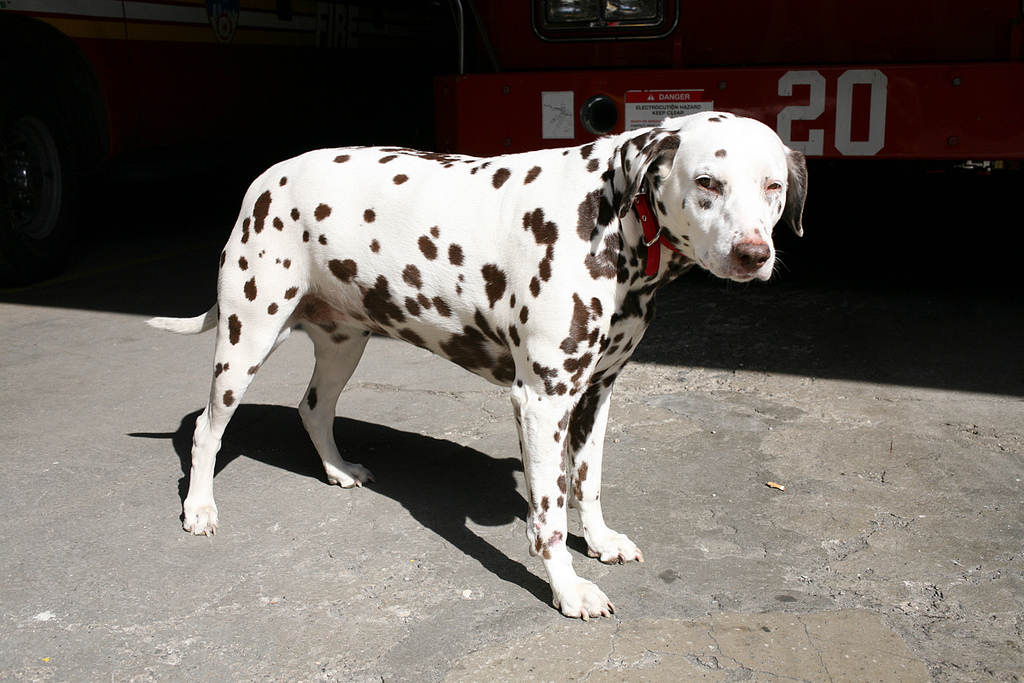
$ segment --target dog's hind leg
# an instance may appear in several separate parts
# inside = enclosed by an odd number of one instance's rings
[[[215,533],[219,524],[217,508],[213,497],[213,480],[217,456],[225,429],[258,369],[270,354],[289,334],[291,327],[270,326],[265,320],[250,319],[222,309],[222,315],[218,325],[214,371],[208,404],[196,422],[191,453],[192,459],[188,493],[183,505],[183,529],[197,535]]]
[[[358,464],[346,462],[341,456],[336,444],[333,430],[336,406],[341,392],[351,377],[362,355],[370,333],[363,329],[331,322],[326,330],[320,325],[305,323],[304,327],[314,343],[316,363],[308,388],[299,406],[299,411],[304,425],[322,461],[329,483],[348,488],[373,481],[372,474],[365,468]]]

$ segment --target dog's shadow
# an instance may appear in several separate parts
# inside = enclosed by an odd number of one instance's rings
[[[366,487],[401,504],[417,521],[472,558],[496,576],[525,589],[546,603],[552,598],[548,584],[467,527],[467,519],[480,526],[502,526],[527,517],[527,503],[517,489],[514,472],[523,470],[518,457],[498,459],[448,441],[336,416],[335,433],[344,459],[365,465],[377,478]],[[296,410],[291,407],[245,404],[238,408],[225,433],[214,476],[241,455],[301,475],[312,477],[328,485],[320,460],[307,435]],[[172,435],[132,434],[141,437],[169,437],[180,459],[183,476],[179,483],[179,494],[183,502],[187,491],[191,459],[192,435],[199,410],[182,418],[179,428]],[[585,541],[572,535],[569,547],[585,551]],[[527,545],[524,532],[522,547],[525,555]]]

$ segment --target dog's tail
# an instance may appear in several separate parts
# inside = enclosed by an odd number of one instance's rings
[[[199,334],[215,327],[218,320],[218,304],[214,304],[210,310],[202,315],[191,318],[179,318],[159,317],[148,320],[147,324],[158,329],[166,330],[180,334]]]

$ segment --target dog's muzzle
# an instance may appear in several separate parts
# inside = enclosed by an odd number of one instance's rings
[[[733,279],[750,279],[756,277],[767,279],[767,274],[760,276],[759,272],[771,258],[771,249],[769,245],[763,242],[747,241],[734,245],[729,258]]]

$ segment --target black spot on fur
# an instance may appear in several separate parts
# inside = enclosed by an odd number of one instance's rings
[[[609,226],[616,216],[616,212],[612,204],[602,192],[598,208],[597,222],[599,226]]]
[[[425,340],[413,330],[408,328],[403,328],[398,331],[398,336],[403,339],[415,345],[422,347],[426,346]]]
[[[450,317],[452,313],[451,309],[445,301],[439,297],[435,297],[431,300],[439,315],[446,317]]]
[[[582,447],[586,442],[592,431],[596,417],[597,410],[600,404],[601,386],[595,383],[590,385],[582,395],[573,412],[569,427],[569,444],[571,449],[575,451]]]
[[[242,324],[237,315],[233,314],[228,318],[229,328],[229,340],[232,345],[235,345],[239,343]]]
[[[567,354],[575,354],[579,344],[587,339],[589,330],[588,325],[590,318],[590,312],[577,293],[573,293],[573,312],[570,322],[570,326],[568,335],[562,342],[560,346],[561,350]]]
[[[418,243],[419,249],[428,260],[435,260],[437,257],[437,248],[435,244],[428,236],[424,235],[419,238]]]
[[[554,381],[558,375],[558,369],[544,366],[539,363],[534,362],[532,367],[535,374],[543,381],[545,388],[545,392],[550,396],[558,395],[560,396],[566,394],[567,388],[564,383]]]
[[[256,285],[255,276],[245,283],[243,290],[246,297],[249,301],[254,301],[257,296],[257,289]]]
[[[409,264],[403,269],[403,280],[409,285],[419,290],[422,286],[422,279],[420,271],[415,265]]]
[[[507,181],[511,174],[510,170],[506,168],[501,168],[496,171],[492,177],[492,185],[495,189],[499,189]]]
[[[400,307],[392,300],[387,279],[384,275],[379,275],[373,288],[365,293],[363,302],[368,316],[372,320],[385,327],[390,326],[392,320],[399,322],[404,322],[406,318]]]
[[[524,229],[531,231],[535,239],[538,244],[553,244],[557,241],[558,233],[557,227],[554,222],[544,220],[544,211],[540,207],[531,212],[524,214],[523,223]]]
[[[500,345],[507,346],[507,341],[504,337],[493,330],[486,316],[478,308],[474,315],[474,321],[478,328],[490,339]]]
[[[573,492],[577,500],[583,500],[582,485],[586,478],[588,473],[589,466],[587,462],[583,462],[578,469],[573,482]]]
[[[593,234],[601,200],[601,190],[595,190],[588,194],[578,207],[578,215],[577,234],[583,240],[590,241]]]
[[[540,261],[538,265],[538,274],[542,281],[547,282],[551,276],[551,260],[553,252],[552,248],[549,245],[546,257]]]
[[[457,244],[450,244],[448,252],[448,257],[451,264],[456,266],[460,266],[463,264],[464,256],[461,246]]]
[[[611,317],[612,327],[623,319],[634,317],[640,317],[649,323],[654,317],[656,306],[652,293],[657,288],[656,284],[636,289],[632,289],[627,292],[620,307]],[[626,351],[632,348],[632,340],[625,348]]]
[[[255,202],[253,214],[254,222],[253,226],[254,232],[258,234],[263,230],[264,226],[265,220],[269,214],[269,210],[271,203],[271,194],[268,189]]]
[[[563,366],[566,371],[572,373],[571,380],[574,384],[578,385],[584,372],[589,368],[594,356],[590,352],[586,352],[577,359],[569,358],[564,361]]]
[[[333,260],[329,261],[328,266],[330,270],[337,278],[346,283],[351,281],[357,275],[357,265],[355,261],[350,259],[343,260],[345,261]]]
[[[506,276],[504,272],[494,264],[487,264],[482,267],[481,271],[485,282],[485,290],[491,309],[503,296],[506,289]]]
[[[621,238],[617,233],[609,236],[605,239],[603,250],[596,254],[588,254],[585,258],[585,264],[594,279],[607,278],[616,278],[619,273],[618,266],[621,253]]]
[[[447,341],[441,342],[440,348],[450,360],[469,370],[483,369],[493,366],[493,360],[487,350],[488,342],[481,331],[471,326],[465,326],[462,333],[452,335]]]

